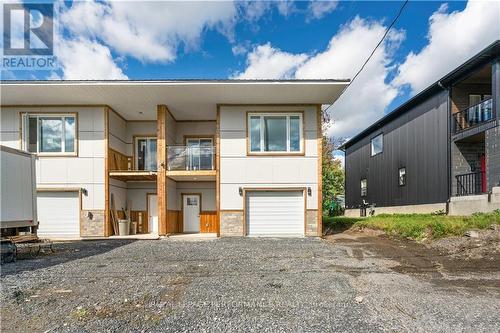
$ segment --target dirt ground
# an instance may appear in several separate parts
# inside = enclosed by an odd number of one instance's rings
[[[54,245],[55,252],[32,256],[1,266],[1,287],[0,300],[2,332],[155,332],[159,331],[250,332],[495,332],[500,326],[500,271],[497,234],[487,232],[476,240],[457,238],[426,244],[389,239],[378,232],[366,230],[342,232],[322,239],[312,238],[223,238],[207,241],[177,241],[169,239],[152,241],[112,240],[59,243]]]
[[[339,244],[347,244],[353,248],[353,253],[362,256],[365,251],[370,251],[382,257],[392,260],[397,263],[392,269],[397,272],[425,277],[430,279],[433,283],[448,286],[454,285],[464,287],[481,288],[485,287],[484,279],[471,277],[470,275],[477,276],[500,273],[500,229],[477,230],[477,237],[472,238],[464,236],[449,237],[437,240],[419,242],[390,238],[381,231],[368,229],[360,230],[358,229],[345,231],[328,236],[324,239]],[[500,288],[500,280],[494,278],[485,286],[489,288]],[[468,274],[467,278],[459,277],[464,274]],[[450,276],[455,276],[451,280]]]

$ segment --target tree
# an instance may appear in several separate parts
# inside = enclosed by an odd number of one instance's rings
[[[322,207],[324,214],[331,214],[334,206],[336,196],[340,195],[344,195],[344,169],[341,160],[334,157],[333,153],[345,140],[346,138],[328,137],[328,129],[330,122],[329,115],[325,112],[323,112],[323,120],[322,157]]]

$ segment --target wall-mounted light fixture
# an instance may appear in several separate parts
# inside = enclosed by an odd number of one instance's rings
[[[311,187],[308,187],[307,190],[308,196],[311,196],[312,195],[312,191]]]
[[[242,187],[239,187],[239,195],[242,196],[243,196],[243,191]]]

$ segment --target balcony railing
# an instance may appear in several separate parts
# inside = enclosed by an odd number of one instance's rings
[[[488,99],[457,113],[453,114],[455,121],[455,133],[477,125],[484,122],[491,120],[493,118],[492,105],[492,99]]]
[[[190,171],[197,170],[214,170],[214,158],[215,148],[212,146],[167,146],[167,156],[168,160],[167,167],[168,170],[186,170]]]
[[[485,192],[483,184],[484,172],[472,172],[470,173],[456,175],[456,195],[459,196],[475,195],[480,194]]]

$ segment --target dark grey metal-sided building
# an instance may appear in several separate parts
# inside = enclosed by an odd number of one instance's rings
[[[432,212],[441,210],[461,212],[456,203],[463,202],[470,203],[477,199],[483,207],[475,210],[482,211],[495,208],[496,192],[500,198],[500,108],[500,42],[496,41],[466,62],[354,137],[341,147],[345,152],[346,187],[346,215],[359,215],[363,207],[374,205],[376,213]]]

